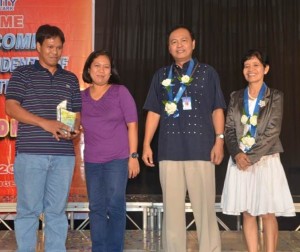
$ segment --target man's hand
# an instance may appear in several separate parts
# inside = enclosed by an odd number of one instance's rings
[[[222,139],[217,139],[216,142],[211,151],[211,162],[215,164],[215,165],[219,165],[222,161],[224,157],[224,148],[223,150],[224,140]]]
[[[144,161],[145,165],[150,167],[154,167],[155,165],[153,161],[153,154],[152,150],[150,146],[146,146],[145,148],[145,145],[143,149],[142,160]]]
[[[74,132],[75,133],[71,132],[71,128],[68,126],[59,121],[55,120],[46,120],[46,119],[42,121],[41,126],[44,130],[51,133],[56,139],[58,142],[61,138],[62,139],[70,140],[75,138],[81,132],[78,130],[74,131]]]

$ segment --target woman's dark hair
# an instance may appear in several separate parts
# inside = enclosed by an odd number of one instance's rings
[[[105,50],[95,50],[97,51],[93,51],[88,57],[86,61],[83,69],[83,73],[82,75],[83,81],[89,84],[93,83],[92,82],[92,79],[90,75],[89,70],[94,59],[101,55],[105,56],[109,59],[111,66],[111,75],[108,81],[109,84],[116,84],[120,83],[120,77],[116,68],[112,57],[110,53]]]
[[[65,41],[65,39],[64,34],[61,29],[55,26],[51,26],[51,25],[46,24],[39,27],[36,33],[36,42],[37,42],[42,45],[45,39],[53,38],[58,37],[59,37],[63,45]]]
[[[171,28],[168,33],[167,40],[167,44],[169,44],[169,38],[172,32],[178,29],[186,29],[190,34],[192,41],[195,40],[195,36],[193,32],[188,26],[182,24],[178,24],[180,25],[177,25]]]
[[[253,57],[257,57],[258,59],[263,65],[265,68],[268,64],[269,66],[269,59],[266,53],[261,51],[257,49],[250,49],[252,50],[248,50],[243,57],[241,62],[242,66],[242,68],[244,68],[244,64],[245,62]]]

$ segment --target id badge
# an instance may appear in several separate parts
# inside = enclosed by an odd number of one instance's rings
[[[192,110],[191,97],[182,97],[182,104],[183,110]]]

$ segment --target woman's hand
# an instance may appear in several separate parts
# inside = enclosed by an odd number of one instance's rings
[[[134,178],[138,175],[140,171],[140,167],[138,158],[133,158],[129,157],[128,166],[128,177],[129,179]]]
[[[251,167],[251,163],[248,157],[245,153],[241,153],[237,154],[234,158],[236,162],[237,166],[240,170],[246,170],[250,165]]]

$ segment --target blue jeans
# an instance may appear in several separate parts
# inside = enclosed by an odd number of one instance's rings
[[[90,228],[92,244],[92,252],[122,252],[123,250],[125,228],[126,226],[126,189],[128,177],[128,159],[122,159],[120,160],[115,160],[104,163],[85,163],[85,168],[87,189],[89,200],[89,207],[90,211],[89,215],[90,219]]]
[[[14,169],[14,176],[17,187],[17,215],[15,221],[15,231],[18,248],[18,252],[35,252],[37,239],[36,234],[39,224],[39,215],[44,212],[45,220],[45,251],[52,252],[61,252],[66,251],[65,245],[68,227],[68,221],[65,213],[65,209],[74,168],[75,160],[75,156],[30,155],[30,154],[18,153],[15,160]]]

